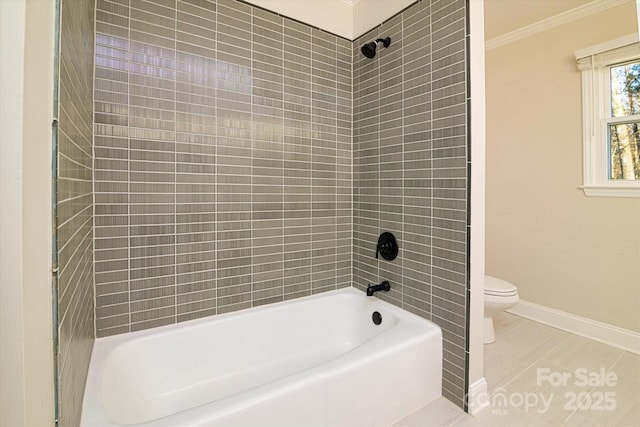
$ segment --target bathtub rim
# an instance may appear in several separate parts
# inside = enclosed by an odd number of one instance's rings
[[[204,317],[131,332],[96,338],[92,352],[92,360],[95,353],[99,350],[103,351],[102,347],[114,347],[118,344],[135,340],[141,340],[147,337],[154,336],[159,336],[170,333],[175,329],[190,329],[212,322],[222,322],[234,317],[266,311],[274,310],[280,307],[312,300],[324,299],[339,295],[347,295],[362,296],[368,300],[381,303],[387,308],[393,311],[398,310],[405,316],[410,319],[421,322],[425,320],[440,330],[440,327],[432,321],[386,301],[374,296],[370,297],[366,296],[365,292],[353,287],[347,287],[311,295],[243,309],[220,314],[206,316]]]

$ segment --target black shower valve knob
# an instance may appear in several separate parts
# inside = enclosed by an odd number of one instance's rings
[[[392,244],[388,242],[386,242],[379,245],[378,246],[378,250],[376,254],[376,259],[378,255],[378,253],[382,252],[384,253],[389,252],[392,248]]]
[[[375,256],[377,260],[379,255],[386,260],[390,261],[394,260],[397,256],[399,250],[397,242],[394,235],[389,232],[385,232],[380,235],[377,243],[376,250],[376,254]]]

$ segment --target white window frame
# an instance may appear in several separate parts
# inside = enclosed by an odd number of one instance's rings
[[[582,101],[583,123],[583,184],[582,188],[586,196],[627,197],[640,197],[640,180],[609,180],[609,160],[608,125],[617,121],[626,121],[611,118],[610,107],[611,103],[610,79],[609,66],[630,61],[640,58],[640,44],[638,40],[638,33],[630,35],[575,52],[578,68],[582,73]]]

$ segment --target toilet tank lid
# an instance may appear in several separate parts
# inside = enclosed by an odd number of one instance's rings
[[[516,286],[509,282],[487,275],[485,278],[484,288],[486,293],[487,292],[512,293],[518,290]]]

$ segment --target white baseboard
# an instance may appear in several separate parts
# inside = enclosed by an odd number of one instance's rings
[[[507,312],[563,330],[610,345],[617,347],[636,354],[640,354],[640,334],[635,332],[592,320],[554,309],[529,302],[521,300],[520,302],[510,309]]]
[[[489,405],[489,396],[487,383],[484,377],[475,382],[469,386],[467,397],[467,407],[469,415],[475,415],[483,409]]]

